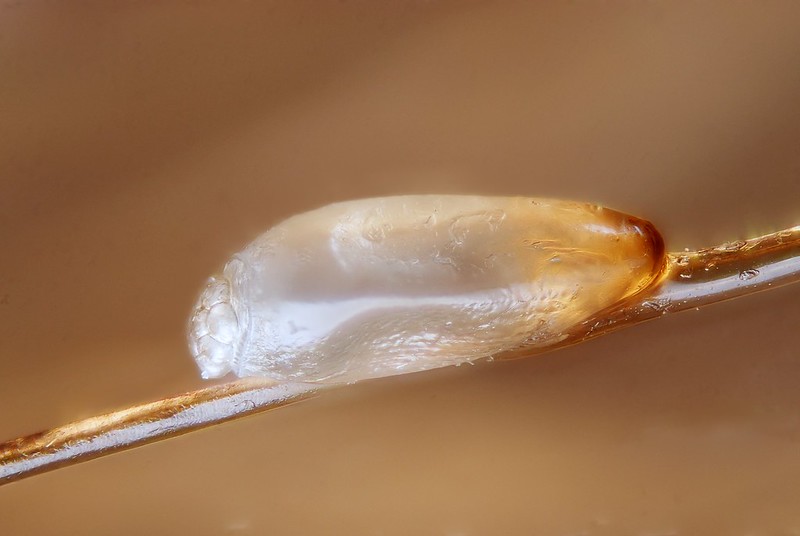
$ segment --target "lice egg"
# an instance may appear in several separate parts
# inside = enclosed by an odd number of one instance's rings
[[[647,222],[595,205],[543,199],[469,196],[402,196],[339,203],[292,217],[261,236],[226,264],[223,275],[210,279],[190,320],[189,343],[204,378],[219,377],[231,372],[239,376],[264,376],[280,381],[344,383],[465,363],[518,349],[545,347],[564,340],[569,329],[647,286],[664,264],[661,236]]]

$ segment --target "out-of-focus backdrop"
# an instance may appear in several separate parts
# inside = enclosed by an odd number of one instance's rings
[[[235,2],[215,1],[0,2],[0,440],[203,385],[184,345],[185,320],[204,279],[257,234],[289,215],[339,200],[405,193],[468,193],[559,197],[598,202],[654,221],[673,250],[710,245],[800,225],[800,4],[789,2]],[[797,349],[800,285],[668,318],[538,358],[454,369],[358,384],[301,404],[0,487],[0,533],[9,535],[150,534],[733,535],[800,534],[800,354]]]

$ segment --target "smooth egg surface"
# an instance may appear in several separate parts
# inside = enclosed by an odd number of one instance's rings
[[[541,348],[563,341],[569,328],[645,287],[662,266],[661,238],[648,222],[592,204],[516,197],[447,196],[426,195],[378,198],[338,203],[289,218],[259,237],[227,263],[221,276],[210,278],[190,321],[190,346],[205,379],[233,372],[239,376],[265,376],[280,381],[346,383],[464,363],[522,347]]]

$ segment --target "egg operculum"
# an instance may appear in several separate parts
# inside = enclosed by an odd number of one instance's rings
[[[232,370],[235,359],[236,349],[240,336],[240,325],[238,317],[231,300],[231,287],[228,277],[210,277],[200,296],[190,321],[189,334],[189,343],[190,349],[201,371],[201,376],[205,379],[222,377]]]

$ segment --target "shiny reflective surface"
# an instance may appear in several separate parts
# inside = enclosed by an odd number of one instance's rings
[[[133,448],[269,409],[274,409],[315,396],[318,386],[310,384],[278,384],[269,380],[249,378],[209,387],[147,403],[139,404],[0,443],[0,486],[44,472],[66,467],[102,456]]]
[[[227,2],[3,3],[0,39],[2,69],[0,138],[0,403],[0,437],[8,438],[203,386],[185,345],[186,316],[204,280],[248,241],[285,218],[332,202],[362,197],[434,192],[540,196],[593,201],[651,219],[668,240],[668,250],[698,249],[798,225],[800,116],[797,7],[790,3],[427,3]],[[302,404],[0,487],[0,527],[9,534],[413,534],[692,535],[790,535],[800,527],[800,438],[797,342],[799,288],[787,288],[663,319],[538,358],[446,369],[361,383]]]
[[[533,352],[567,339],[569,329],[648,285],[664,264],[662,239],[649,223],[596,205],[536,198],[432,195],[376,198],[334,204],[290,218],[259,237],[226,265],[223,275],[210,279],[191,318],[190,347],[205,378],[222,376],[231,371],[240,377],[263,376],[282,382],[346,383],[461,364],[520,348]]]

